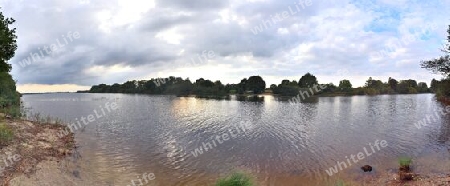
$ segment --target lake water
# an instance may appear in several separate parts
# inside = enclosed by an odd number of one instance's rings
[[[231,100],[214,100],[168,96],[127,95],[123,94],[40,94],[23,96],[24,103],[31,111],[60,118],[70,123],[81,121],[82,117],[95,116],[81,129],[76,130],[76,138],[81,156],[79,169],[96,180],[98,185],[129,185],[131,180],[144,173],[154,173],[157,178],[146,185],[213,185],[218,178],[234,171],[243,171],[251,174],[259,185],[328,185],[338,180],[350,180],[357,181],[366,176],[377,176],[383,172],[392,171],[398,168],[398,157],[405,156],[414,157],[414,170],[419,173],[441,173],[450,171],[449,159],[450,135],[450,114],[437,112],[445,107],[436,102],[433,94],[338,97],[325,97],[315,98],[304,103],[292,104],[279,98],[267,95],[257,100],[245,101],[232,97]],[[374,144],[376,140],[385,140],[387,145],[361,160],[336,174],[329,176],[325,171],[337,164],[337,160],[344,163],[351,154],[355,155]],[[413,124],[426,118],[427,114],[436,114],[427,126],[419,129]],[[367,174],[363,173],[359,167],[366,164],[373,166],[374,172]],[[115,111],[107,106],[117,104]],[[203,153],[192,153],[202,147]]]

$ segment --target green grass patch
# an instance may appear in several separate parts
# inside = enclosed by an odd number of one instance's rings
[[[338,182],[334,185],[337,186],[348,186],[344,181],[341,180],[337,181]]]
[[[400,159],[399,157],[399,162],[400,166],[410,166],[410,165],[412,162],[412,158],[406,157],[401,157]]]
[[[5,125],[7,124],[1,123],[0,124],[0,145],[6,145],[13,139],[14,135],[12,130],[7,126]]]
[[[254,186],[254,185],[250,177],[242,173],[233,173],[232,175],[226,178],[223,178],[217,181],[216,186]]]

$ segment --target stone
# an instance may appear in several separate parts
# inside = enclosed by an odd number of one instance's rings
[[[369,165],[365,165],[360,168],[365,172],[371,172],[372,171],[372,167]]]

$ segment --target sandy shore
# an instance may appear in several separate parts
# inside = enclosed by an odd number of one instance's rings
[[[73,133],[59,138],[57,134],[65,127],[61,125],[49,124],[44,124],[23,120],[6,118],[4,114],[0,114],[0,122],[13,131],[14,136],[12,140],[0,147],[0,184],[6,186],[11,185],[52,185],[51,180],[60,175],[65,176],[60,172],[64,172],[62,165],[63,160],[72,155],[76,150]],[[28,184],[26,180],[38,176],[39,182],[31,182]],[[77,177],[72,172],[71,177]]]

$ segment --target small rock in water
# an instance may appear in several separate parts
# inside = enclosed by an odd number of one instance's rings
[[[365,165],[360,168],[365,172],[371,172],[372,171],[372,167],[368,165]]]

